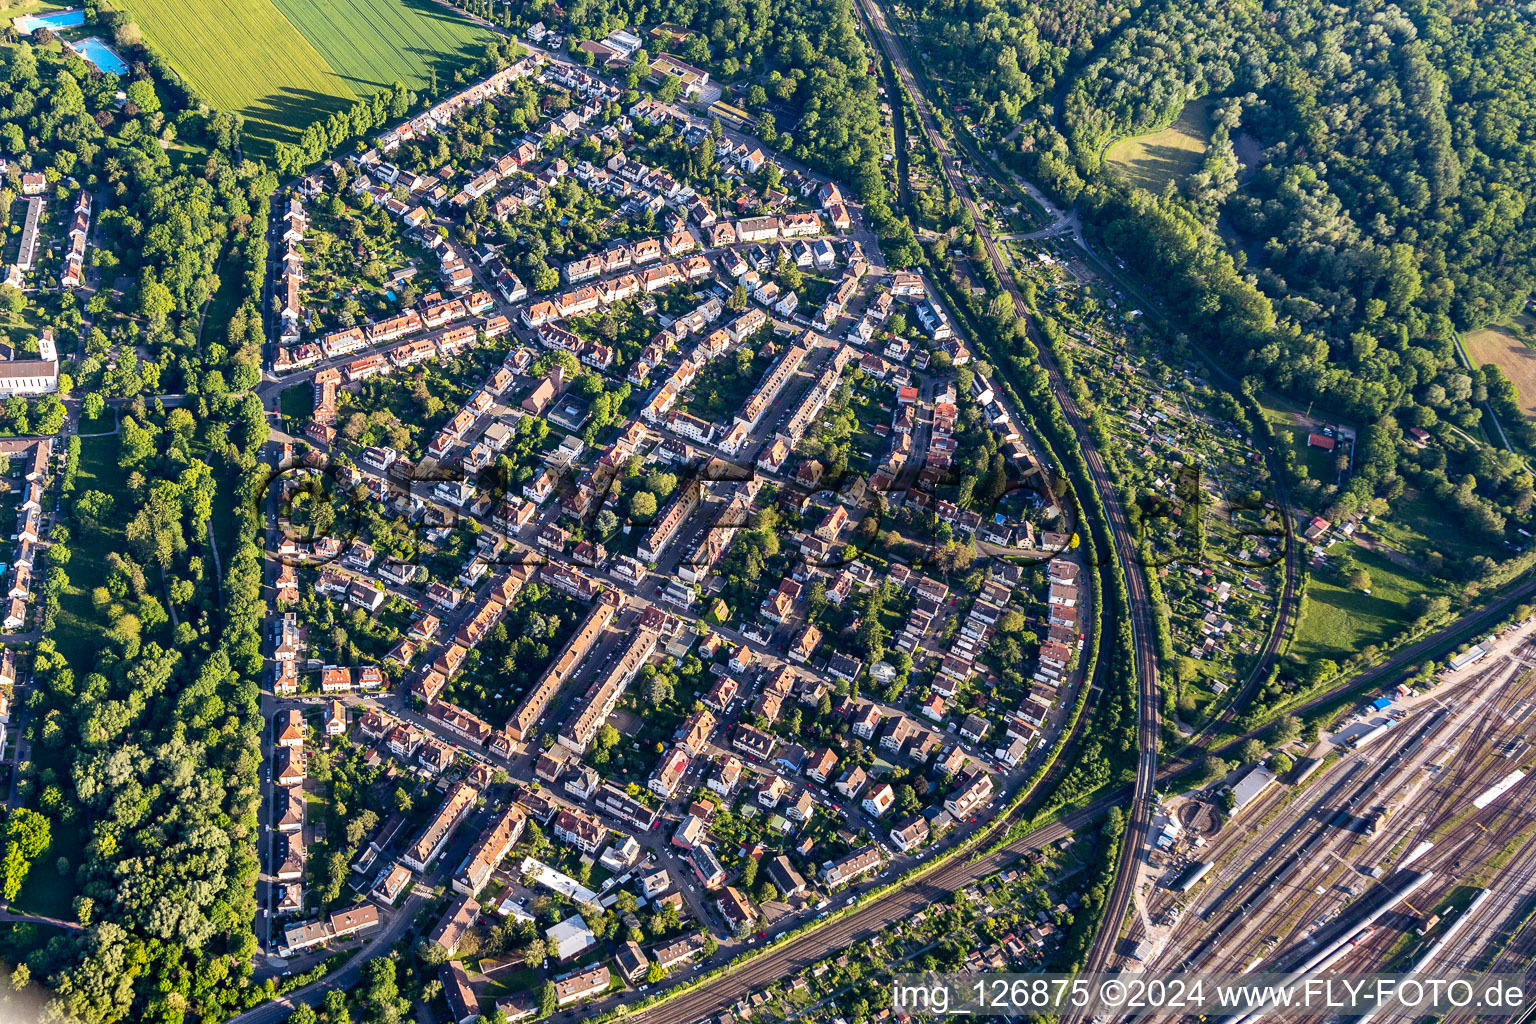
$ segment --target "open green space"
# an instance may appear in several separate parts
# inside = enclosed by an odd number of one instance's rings
[[[1124,138],[1111,145],[1106,152],[1104,162],[1110,171],[1129,184],[1159,193],[1169,180],[1180,182],[1197,168],[1209,142],[1208,97],[1186,103],[1176,123],[1163,130],[1155,133]]]
[[[205,306],[200,326],[200,343],[205,346],[211,343],[226,344],[229,334],[229,325],[240,304],[242,267],[239,258],[227,249],[218,266],[219,284]]]
[[[1382,542],[1429,568],[1435,552],[1454,562],[1462,562],[1478,555],[1485,555],[1497,559],[1500,553],[1495,545],[1488,543],[1482,534],[1468,530],[1456,522],[1454,512],[1415,489],[1409,488],[1392,503],[1391,516],[1370,525],[1370,529]]]
[[[1507,324],[1494,324],[1465,334],[1462,340],[1469,359],[1477,365],[1492,363],[1498,366],[1513,382],[1519,395],[1521,409],[1529,416],[1536,415],[1536,317],[1524,312]]]
[[[146,43],[162,55],[200,96],[216,108],[244,115],[251,141],[296,141],[304,124],[347,107],[357,98],[345,81],[270,0],[122,0],[127,16],[141,28]]]
[[[431,0],[274,0],[276,6],[289,20],[355,94],[368,95],[391,87],[397,80],[414,90],[429,89],[437,75],[444,83],[450,82],[454,70],[467,64],[483,50],[490,37],[486,31]]]
[[[1340,661],[1353,655],[1368,645],[1380,645],[1390,640],[1412,620],[1410,603],[1429,589],[1424,582],[1401,567],[1374,552],[1357,547],[1351,550],[1356,562],[1370,573],[1371,593],[1351,589],[1333,580],[1325,573],[1314,575],[1308,584],[1302,618],[1290,653],[1304,665],[1323,658]]]
[[[91,589],[105,584],[109,569],[107,558],[110,551],[127,551],[124,529],[128,519],[118,514],[103,521],[97,529],[77,532],[71,539],[71,558],[68,566],[69,586],[62,592],[53,635],[58,647],[79,675],[89,671],[94,664],[98,648],[102,642],[101,617],[91,604]],[[127,486],[127,475],[116,465],[121,441],[115,434],[96,437],[82,437],[79,464],[77,468],[75,498],[89,490],[97,490],[112,496],[116,510],[133,509],[134,500]]]
[[[80,861],[80,854],[91,837],[78,823],[53,820],[51,824],[51,843],[49,848],[34,861],[11,907],[16,912],[65,920],[74,920],[73,900],[78,891],[75,882],[75,871]],[[61,875],[58,869],[59,857],[67,859],[66,873]]]
[[[306,382],[287,387],[281,392],[279,400],[279,410],[287,425],[293,429],[298,429],[313,411],[314,405],[313,385]]]
[[[483,29],[429,0],[190,0],[122,0],[129,19],[141,29],[147,44],[161,54],[200,96],[216,108],[244,115],[254,156],[268,154],[274,142],[295,142],[305,126],[399,81],[418,91],[451,81],[453,71],[468,64],[490,37]]]
[[[1275,396],[1268,393],[1261,393],[1255,397],[1266,418],[1270,420],[1277,439],[1290,448],[1296,465],[1305,467],[1309,476],[1325,483],[1332,482],[1334,477],[1333,459],[1331,453],[1308,445],[1307,438],[1313,429],[1304,416],[1291,409]]]

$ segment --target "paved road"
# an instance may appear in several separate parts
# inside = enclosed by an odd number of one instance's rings
[[[287,1019],[301,1002],[316,1007],[331,989],[347,989],[356,984],[365,965],[373,957],[386,954],[392,945],[406,934],[422,904],[422,897],[412,894],[382,929],[365,936],[362,944],[344,967],[294,991],[232,1018],[231,1024],[276,1024]]]
[[[77,922],[44,916],[12,912],[5,903],[4,909],[0,909],[0,922],[9,923],[30,923],[60,928],[66,931],[77,931],[81,929],[81,925]]]
[[[1135,554],[1136,548],[1123,508],[1103,460],[1092,441],[1085,422],[1051,354],[1030,323],[1030,332],[1036,341],[1041,364],[1079,442],[1094,487],[1105,509],[1114,555],[1122,570],[1128,595],[1137,688],[1137,768],[1122,857],[1104,919],[1117,924],[1123,920],[1133,892],[1134,867],[1144,848],[1150,825],[1160,736],[1158,671],[1150,597]],[[902,41],[890,30],[884,9],[874,0],[859,0],[867,18],[913,102],[921,124],[940,159],[953,188],[972,217],[991,264],[1021,316],[1027,308],[1006,261],[985,226],[986,219],[943,134],[938,130],[925,90],[911,71]],[[1084,969],[1100,970],[1112,947],[1117,927],[1100,929]],[[1103,637],[1112,637],[1115,624],[1104,621]]]
[[[905,887],[888,893],[840,920],[788,942],[689,994],[633,1015],[647,1024],[684,1024],[718,1012],[764,985],[783,978],[930,905],[946,900],[951,893],[1013,862],[1028,851],[1039,849],[1084,829],[1111,807],[1123,805],[1131,794],[1131,787],[1121,787],[1063,818],[1026,835],[993,854],[973,861],[960,857]],[[1463,617],[1402,650],[1381,665],[1337,685],[1292,709],[1297,714],[1315,711],[1374,684],[1388,685],[1401,675],[1413,671],[1434,648],[1485,634],[1518,604],[1536,597],[1535,576],[1524,580],[1484,608]],[[1157,786],[1166,786],[1195,769],[1194,761],[1166,764],[1156,775]],[[1255,730],[1230,742],[1229,748],[1259,734]]]

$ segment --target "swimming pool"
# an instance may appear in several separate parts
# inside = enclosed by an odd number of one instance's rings
[[[117,53],[98,37],[90,37],[68,44],[86,60],[106,73],[122,75],[128,71],[128,66]]]
[[[54,31],[64,28],[77,27],[84,24],[85,14],[84,9],[70,9],[43,15],[23,15],[14,19],[14,26],[20,35],[29,35],[40,28],[47,28]]]

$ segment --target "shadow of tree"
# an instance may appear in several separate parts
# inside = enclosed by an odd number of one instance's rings
[[[315,121],[325,119],[335,112],[348,110],[356,100],[314,90],[285,87],[251,102],[242,112],[247,122],[245,137],[249,156],[270,158],[277,142],[296,144],[304,128]]]
[[[1115,170],[1136,184],[1153,191],[1161,190],[1165,181],[1174,180],[1178,182],[1198,168],[1204,150],[1157,143],[1141,143],[1133,156],[1115,160]]]

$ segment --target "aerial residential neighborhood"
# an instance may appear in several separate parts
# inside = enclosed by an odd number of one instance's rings
[[[533,54],[378,139],[379,144],[305,177],[271,209],[285,274],[305,278],[317,211],[399,220],[398,251],[422,253],[404,290],[420,297],[339,329],[299,308],[269,361],[284,427],[263,452],[274,471],[266,578],[275,589],[265,626],[273,783],[262,820],[273,850],[262,877],[266,950],[297,968],[423,915],[455,1016],[484,1012],[501,985],[460,953],[543,943],[527,963],[553,980],[557,1006],[596,1004],[803,924],[984,828],[1051,746],[1080,690],[1082,634],[1052,609],[1079,600],[1076,561],[963,569],[981,542],[1044,556],[1044,537],[1066,528],[1052,482],[1020,419],[958,338],[913,332],[920,305],[938,303],[919,276],[871,269],[873,239],[829,179],[654,99],[598,119],[614,89],[561,59]],[[571,99],[558,131],[532,124],[471,164],[407,175],[395,162],[420,132],[458,129],[455,117],[512,89]],[[469,243],[484,225],[515,220],[549,188],[620,236],[531,271],[520,247]],[[722,214],[668,155],[667,138],[713,145],[740,215]],[[994,474],[1009,496],[987,520],[947,499],[953,479]],[[345,537],[312,528],[319,517],[339,523],[351,501],[373,509]],[[368,907],[370,923],[342,929],[332,919],[341,907]],[[336,807],[338,770],[350,780],[346,815]],[[310,756],[328,764],[329,781],[302,773]],[[399,413],[425,387],[431,412]]]
[[[489,1024],[626,1020],[638,1024],[901,1024],[976,1013],[1087,1024],[1139,1017],[1105,995],[1142,982],[1149,994],[1235,972],[1262,983],[1236,1001],[1166,1013],[1192,1019],[1447,1020],[1464,1006],[1308,1002],[1319,979],[1465,976],[1530,989],[1536,946],[1530,721],[1536,702],[1536,178],[1530,173],[1536,31],[1528,5],[1360,2],[948,5],[921,0],[578,4],[540,0],[16,0],[0,12],[0,497],[11,513],[0,636],[0,997],[8,1019],[66,1024]],[[1087,1001],[1018,1004],[1024,977],[1090,986]],[[1511,997],[1466,1011],[1475,1019],[1526,1019]]]

